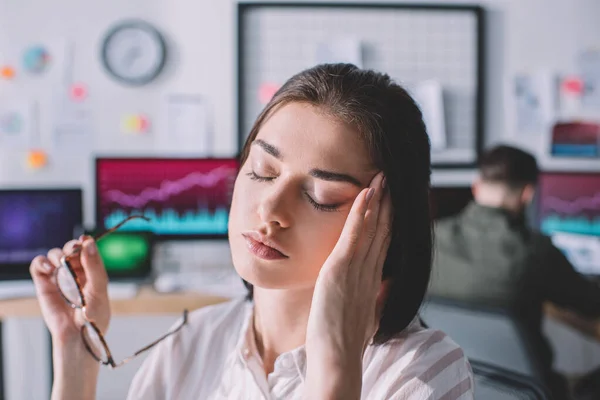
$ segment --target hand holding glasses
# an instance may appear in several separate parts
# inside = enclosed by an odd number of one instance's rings
[[[182,320],[172,330],[119,363],[115,362],[101,329],[88,312],[88,300],[86,294],[91,294],[92,300],[97,300],[93,289],[104,294],[98,297],[106,297],[98,303],[105,303],[100,308],[108,306],[108,301],[106,294],[108,280],[101,259],[99,255],[80,254],[85,245],[78,241],[73,241],[66,245],[64,250],[71,249],[65,253],[59,249],[54,249],[49,252],[47,257],[39,256],[34,259],[31,265],[31,271],[44,317],[52,335],[63,329],[57,327],[65,324],[57,314],[70,314],[63,307],[66,302],[68,309],[80,311],[76,317],[73,313],[71,319],[79,321],[81,338],[87,350],[93,358],[102,364],[115,368],[123,365],[156,345],[169,336],[179,331],[187,322],[187,310],[184,311]],[[133,218],[146,218],[142,216],[131,216],[96,238],[97,241],[114,231]],[[106,319],[110,319],[102,314],[111,314],[109,309],[99,313]],[[57,296],[62,298],[63,306],[58,305]],[[95,244],[91,244],[97,253]],[[109,325],[107,320],[104,325]],[[92,286],[93,290],[87,286]]]

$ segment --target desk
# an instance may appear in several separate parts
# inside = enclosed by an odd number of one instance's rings
[[[600,342],[600,318],[594,320],[579,315],[571,311],[559,307],[551,303],[546,303],[544,306],[544,311],[545,315],[561,322],[573,328],[583,334]]]
[[[112,316],[127,316],[131,315],[144,316],[156,316],[170,314],[180,314],[185,309],[191,311],[203,307],[227,301],[229,298],[190,292],[162,294],[154,291],[150,286],[141,288],[135,297],[114,299],[110,301]],[[27,349],[30,353],[35,354],[35,360],[41,361],[33,364],[39,366],[31,370],[31,363],[18,363],[12,374],[29,370],[30,376],[37,376],[36,382],[47,381],[51,385],[51,377],[47,372],[51,373],[51,362],[48,366],[50,354],[47,330],[41,330],[42,323],[38,322],[38,326],[34,330],[39,332],[36,336],[35,349]],[[13,318],[42,317],[38,302],[35,297],[0,301],[0,321]],[[1,333],[0,336],[0,400],[4,399],[4,389],[11,393],[10,386],[3,386],[3,379]],[[49,388],[40,388],[44,393],[37,393],[34,398],[49,398]],[[9,359],[14,359],[8,354],[4,354]],[[47,369],[39,367],[48,365]],[[39,372],[43,370],[47,371],[45,373]],[[10,363],[12,368],[14,363]]]
[[[190,311],[206,306],[220,303],[229,300],[224,297],[208,295],[193,292],[185,293],[170,293],[166,294],[158,293],[148,286],[141,288],[136,296],[132,298],[110,300],[112,315],[149,315],[173,313],[179,313],[186,309]],[[42,316],[37,299],[33,297],[28,298],[5,300],[0,301],[0,320],[5,318],[14,317],[31,317]]]

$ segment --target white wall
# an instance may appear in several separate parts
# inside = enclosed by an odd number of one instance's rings
[[[56,97],[53,91],[61,78],[60,69],[55,68],[42,78],[18,78],[14,83],[0,81],[0,101],[20,99],[39,101],[40,111],[40,145],[50,150],[51,164],[46,170],[32,172],[24,168],[24,152],[0,146],[0,185],[82,185],[85,190],[86,223],[93,223],[93,200],[90,152],[106,153],[145,154],[157,152],[151,136],[166,125],[161,109],[165,96],[171,93],[190,93],[205,96],[213,111],[216,155],[229,155],[236,151],[235,90],[235,3],[231,0],[51,0],[0,0],[0,62],[17,62],[20,50],[37,41],[56,48],[57,43],[67,41],[75,44],[73,80],[89,85],[90,95],[88,103],[93,109],[95,124],[94,148],[79,150],[52,149],[53,104]],[[487,143],[491,144],[512,137],[505,119],[504,81],[513,73],[549,69],[558,72],[571,72],[574,67],[573,59],[577,52],[587,47],[600,46],[600,3],[596,0],[488,0],[480,2],[488,11],[487,50]],[[117,20],[128,17],[142,18],[156,25],[167,36],[172,57],[164,75],[155,83],[140,89],[125,88],[112,81],[103,71],[98,57],[100,40],[108,27]],[[118,133],[121,114],[142,111],[150,116],[153,128],[149,138],[130,137]],[[473,171],[453,172],[435,172],[434,183],[469,183],[473,176]],[[22,361],[34,360],[33,354],[21,354],[15,363],[6,366],[6,370],[27,372],[31,365]],[[541,134],[511,139],[535,151],[540,150]],[[154,332],[164,328],[163,320],[153,321],[146,317],[134,327]],[[125,388],[130,375],[113,373],[110,379],[111,387]],[[98,398],[115,399],[115,392],[108,389]],[[137,344],[123,339],[122,348],[133,348]],[[8,400],[17,400],[36,397],[16,394]],[[43,368],[50,364],[42,362],[34,368]]]

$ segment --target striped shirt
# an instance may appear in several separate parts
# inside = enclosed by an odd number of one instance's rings
[[[128,400],[163,400],[274,399],[301,399],[306,369],[306,354],[303,346],[282,354],[276,359],[273,372],[266,375],[257,352],[251,324],[253,308],[252,303],[239,299],[197,310],[190,314],[188,324],[175,335],[168,338],[153,349],[136,375],[130,388]],[[388,399],[417,400],[464,400],[473,399],[473,378],[470,366],[461,348],[441,331],[423,328],[416,320],[399,337],[383,345],[371,345],[367,347],[363,359],[363,379],[361,399],[378,400]]]

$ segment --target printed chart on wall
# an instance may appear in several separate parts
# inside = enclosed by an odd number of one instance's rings
[[[238,170],[238,162],[234,159],[197,159],[165,158],[125,159],[98,158],[96,162],[96,178],[97,202],[96,206],[97,222],[104,229],[113,227],[126,218],[132,215],[143,215],[150,219],[150,223],[142,219],[132,220],[123,226],[122,230],[150,230],[159,236],[218,236],[227,234],[228,217],[234,181]]]
[[[551,236],[555,245],[562,250],[576,268],[583,273],[589,273],[600,274],[600,174],[586,173],[544,173],[539,182],[538,222],[541,232]]]
[[[303,70],[322,63],[350,63],[360,67],[385,73],[409,90],[421,108],[432,146],[432,161],[435,167],[464,167],[473,165],[482,146],[484,133],[483,114],[484,103],[483,54],[483,10],[476,6],[446,6],[370,3],[371,2],[338,4],[253,2],[238,4],[239,29],[238,66],[238,133],[240,148],[247,137],[256,118],[275,93],[289,78]]]

